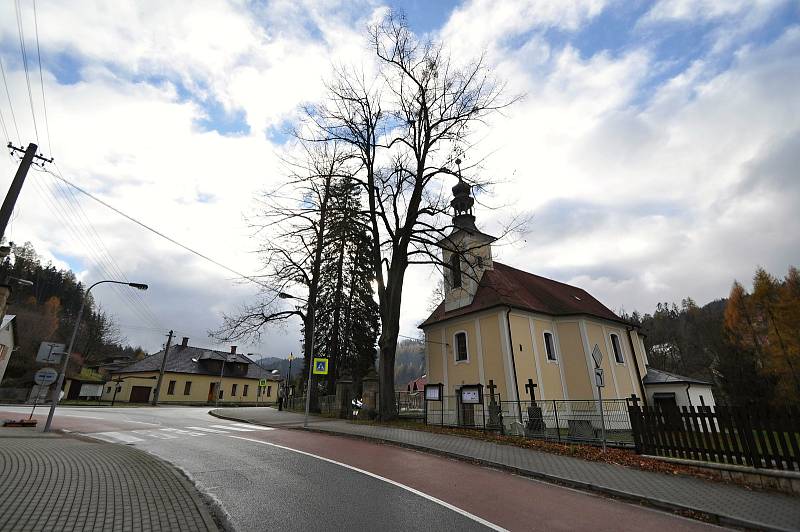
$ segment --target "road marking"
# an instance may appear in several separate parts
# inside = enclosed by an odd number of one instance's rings
[[[203,436],[208,435],[201,432],[197,432],[186,430],[175,428],[164,428],[160,431],[167,431],[175,433],[179,435],[199,436]]]
[[[89,416],[70,414],[59,413],[58,416],[67,417],[71,417],[88,419],[92,419],[103,420],[107,418],[99,417]]]
[[[231,427],[239,427],[251,430],[260,430],[267,431],[276,430],[272,427],[269,427],[250,424],[234,423],[228,425]]]
[[[141,430],[137,430],[131,431],[141,435],[145,435],[150,436],[154,438],[161,439],[175,439],[178,437],[172,435],[163,433],[153,430],[147,430],[143,429]]]
[[[127,419],[123,419],[122,421],[130,423],[144,424],[157,426],[161,425],[160,423],[156,423],[144,422]]]
[[[255,429],[249,428],[243,428],[234,426],[220,425],[210,425],[213,427],[229,430],[238,431],[245,431],[247,432],[252,431]]]
[[[119,432],[104,432],[102,433],[94,433],[88,434],[89,436],[113,443],[120,441],[130,443],[144,441],[140,438],[127,434]]]
[[[491,529],[500,532],[508,532],[507,530],[493,523],[435,497],[427,494],[411,487],[390,479],[362,469],[318,455],[277,444],[240,436],[229,435],[229,437],[275,447],[321,460],[355,471],[390,484],[410,492],[462,515]]]
[[[214,429],[205,427],[189,426],[185,428],[201,431],[210,433],[227,434],[227,432],[222,430]]]

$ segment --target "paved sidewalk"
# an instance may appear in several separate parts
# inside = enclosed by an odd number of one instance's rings
[[[0,427],[0,529],[20,531],[132,531],[187,530],[210,531],[218,528],[195,487],[169,464],[142,451],[123,445],[88,441],[53,433],[42,433],[41,429]]]
[[[697,511],[716,517],[723,524],[770,530],[800,530],[800,498],[782,494],[752,491],[742,487],[688,477],[649,472],[500,444],[456,436],[380,426],[349,423],[345,421],[314,417],[310,421],[309,428],[316,430],[383,441],[420,449],[507,469],[529,476],[610,494],[632,500],[644,500],[658,507]],[[303,415],[287,412],[279,412],[272,408],[227,408],[211,411],[212,415],[240,421],[290,428],[302,428]]]

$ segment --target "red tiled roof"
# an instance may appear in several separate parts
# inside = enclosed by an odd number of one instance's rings
[[[522,271],[494,261],[492,270],[486,270],[480,281],[477,292],[471,304],[445,313],[443,301],[419,327],[422,328],[447,319],[498,306],[509,306],[515,308],[554,316],[575,315],[588,315],[624,323],[622,319],[583,289]]]

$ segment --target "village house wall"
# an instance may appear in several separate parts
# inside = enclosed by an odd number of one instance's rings
[[[208,401],[209,388],[211,384],[219,382],[219,376],[196,374],[187,374],[166,372],[163,377],[161,390],[159,396],[159,403],[204,403]],[[260,379],[250,379],[238,377],[223,377],[222,382],[223,397],[219,403],[232,402],[250,402],[273,403],[277,401],[279,383],[275,381],[268,381],[268,386],[264,388],[263,395],[259,398],[257,389]],[[135,385],[155,388],[156,380],[143,377],[158,376],[158,372],[139,372],[135,377],[130,374],[120,374],[124,379],[121,384],[121,389],[116,396],[116,402],[129,402],[132,389]],[[103,391],[102,400],[111,401],[114,396],[114,386],[118,383],[110,381],[105,384]],[[174,394],[168,394],[170,381],[175,381]],[[188,396],[184,394],[186,382],[192,382]],[[237,392],[235,396],[231,395],[233,384],[236,384]],[[248,385],[248,394],[244,395],[244,385]],[[152,401],[152,390],[150,397]]]

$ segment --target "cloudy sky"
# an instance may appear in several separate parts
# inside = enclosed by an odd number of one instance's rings
[[[258,273],[257,245],[244,218],[254,212],[256,194],[282,179],[279,158],[300,104],[317,100],[333,63],[368,63],[364,28],[390,8],[403,9],[413,30],[421,36],[444,40],[453,56],[468,58],[484,53],[497,76],[525,98],[478,133],[482,141],[466,158],[485,161],[482,170],[501,182],[483,201],[533,215],[525,238],[494,250],[500,262],[586,288],[612,309],[651,311],[658,301],[677,301],[689,295],[701,303],[726,295],[734,278],[747,281],[758,264],[779,275],[800,262],[800,7],[797,1],[743,0],[637,0],[423,1],[207,0],[200,2],[39,0],[36,4],[48,129],[37,61],[33,3],[22,0],[20,16],[29,63],[30,97],[22,60],[14,2],[0,2],[0,52],[10,95],[0,86],[0,111],[11,141],[21,145],[38,139],[43,153],[53,155],[63,176],[129,214],[244,274]],[[139,295],[99,287],[95,298],[116,317],[129,341],[156,351],[170,328],[196,345],[213,346],[206,333],[220,324],[220,315],[255,297],[256,287],[152,234],[78,194],[72,195],[47,173],[30,172],[8,235],[15,242],[31,241],[42,256],[92,282],[111,275],[149,283],[152,289]],[[412,335],[425,316],[435,275],[423,267],[409,273],[403,313],[403,334]],[[280,357],[299,349],[297,325],[265,332],[262,343],[239,349]],[[491,234],[505,213],[478,209],[478,225]],[[0,187],[5,191],[16,168],[15,160],[0,157]]]

